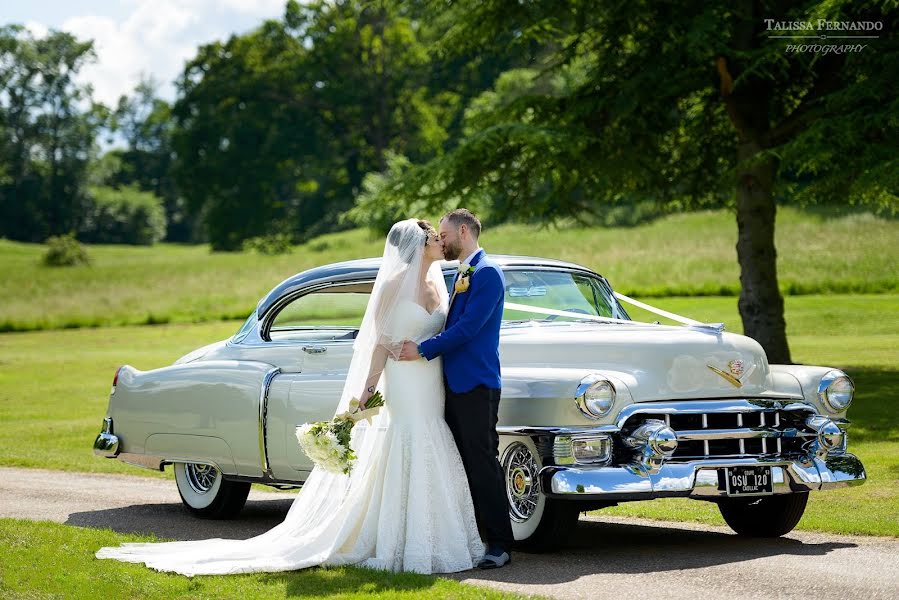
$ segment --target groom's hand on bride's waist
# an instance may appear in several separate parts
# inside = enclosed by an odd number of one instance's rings
[[[400,354],[399,360],[404,361],[418,360],[421,356],[418,346],[416,343],[409,341],[404,341]]]

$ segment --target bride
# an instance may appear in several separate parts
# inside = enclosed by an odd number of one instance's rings
[[[404,340],[423,341],[441,331],[447,315],[447,289],[439,266],[444,252],[433,227],[426,221],[410,219],[396,223],[389,232],[383,258],[354,347],[354,353],[336,414],[346,411],[352,398],[366,400],[378,389],[387,403],[370,423],[361,420],[353,429],[351,444],[358,458],[348,476],[314,468],[283,522],[260,536],[244,540],[216,539],[162,543],[132,543],[100,549],[95,556],[143,564],[160,571],[170,571],[188,575],[286,571],[321,565],[355,565],[385,570],[442,573],[472,569],[484,555],[465,472],[450,429],[444,420],[444,392],[441,360],[397,361]]]

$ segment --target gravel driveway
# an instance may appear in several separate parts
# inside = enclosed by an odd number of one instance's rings
[[[839,599],[899,598],[899,539],[796,532],[776,540],[753,540],[737,538],[726,528],[632,519],[582,517],[568,548],[545,555],[514,553],[512,565],[497,571],[474,571],[452,575],[453,579],[503,590],[565,598],[661,597],[669,600],[705,597]],[[171,539],[244,538],[259,534],[283,520],[294,493],[253,491],[240,519],[232,521],[204,521],[190,517],[182,509],[174,481],[122,475],[88,474],[0,467],[0,517],[47,520],[83,527],[105,527],[121,532],[149,532]]]

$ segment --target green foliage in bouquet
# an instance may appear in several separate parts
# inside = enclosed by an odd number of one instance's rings
[[[349,474],[356,456],[350,445],[352,429],[358,421],[374,416],[385,402],[382,395],[378,390],[366,402],[365,410],[361,410],[359,400],[354,398],[350,403],[350,410],[336,416],[329,421],[321,421],[313,423],[306,423],[297,427],[296,433],[299,444],[316,466],[331,472]]]

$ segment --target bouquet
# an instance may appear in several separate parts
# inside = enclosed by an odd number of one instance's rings
[[[305,423],[296,428],[297,439],[302,449],[315,465],[330,472],[348,474],[356,457],[350,446],[351,430],[357,422],[363,419],[369,419],[379,412],[380,407],[384,405],[384,398],[378,390],[367,400],[365,410],[360,410],[360,401],[354,397],[350,402],[349,410],[328,421],[321,421],[313,423]]]

